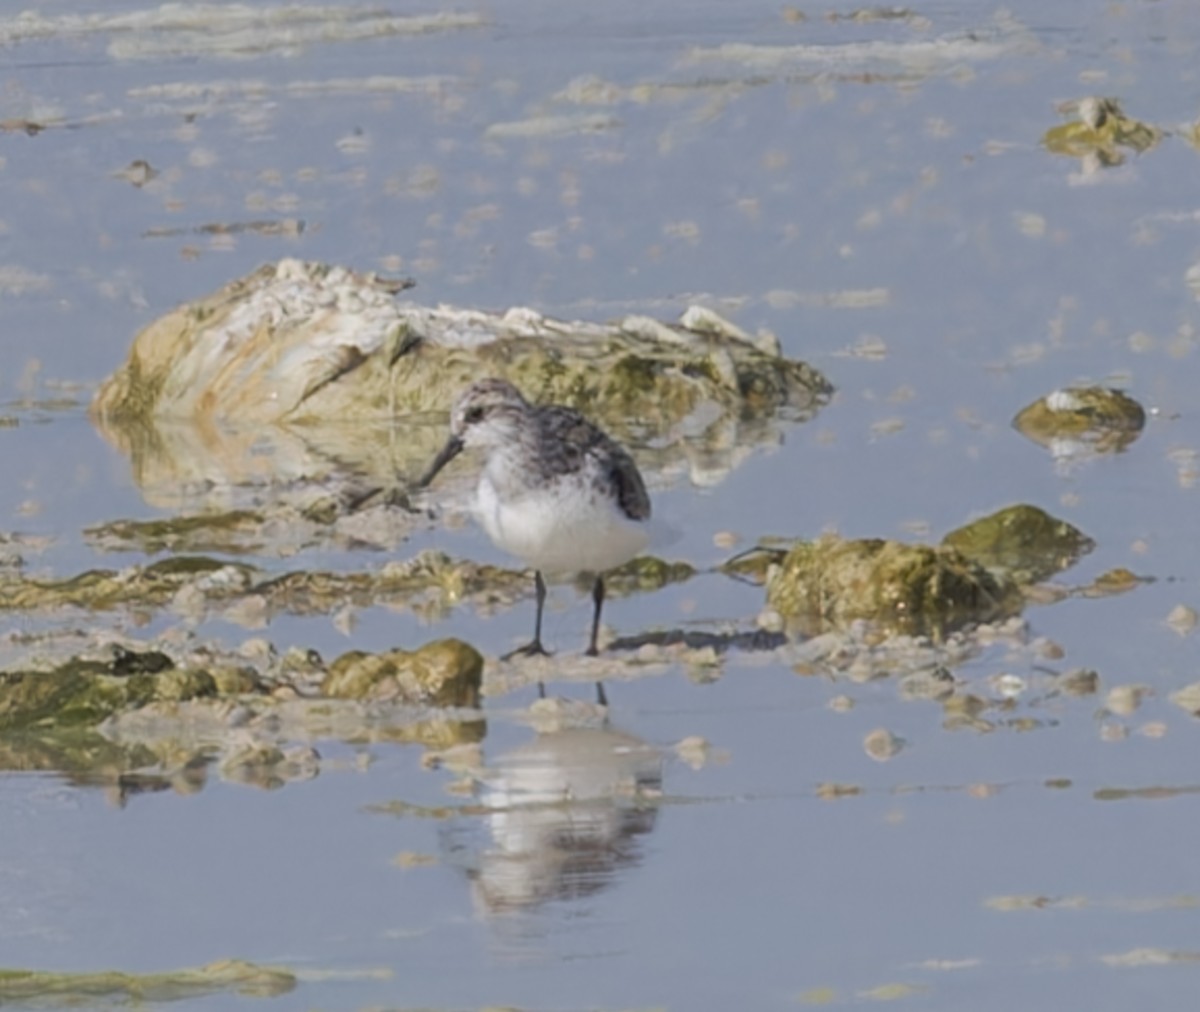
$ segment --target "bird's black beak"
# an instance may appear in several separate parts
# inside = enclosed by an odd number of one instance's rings
[[[416,488],[424,488],[429,485],[437,474],[454,458],[463,450],[464,446],[462,439],[456,436],[451,436],[425,473],[416,484]]]

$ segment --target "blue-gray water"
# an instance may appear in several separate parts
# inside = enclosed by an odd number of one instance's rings
[[[120,362],[140,326],[272,258],[295,256],[415,277],[414,298],[491,308],[525,304],[562,317],[673,316],[691,301],[707,302],[752,332],[764,327],[837,384],[836,402],[710,489],[679,482],[655,502],[685,533],[668,553],[704,567],[726,556],[713,535],[936,537],[979,513],[1024,500],[1072,521],[1099,545],[1069,576],[1077,584],[1118,566],[1155,579],[1124,595],[1031,608],[1028,631],[1063,648],[1052,669],[1095,668],[1100,694],[1042,700],[1034,657],[998,645],[956,672],[988,696],[994,675],[1016,674],[1032,685],[990,733],[945,729],[936,703],[902,701],[893,682],[820,679],[734,654],[707,684],[679,670],[610,685],[613,728],[665,749],[664,802],[648,811],[605,810],[612,830],[589,866],[540,865],[544,890],[497,913],[479,898],[478,875],[500,846],[493,817],[472,812],[448,821],[382,814],[372,804],[457,805],[450,772],[422,769],[418,747],[321,744],[322,775],[271,793],[212,780],[198,794],[135,797],[124,809],[46,774],[0,777],[0,965],[35,969],[156,971],[233,957],[309,971],[283,1008],[731,1009],[894,999],[924,1009],[1186,1008],[1195,992],[1200,889],[1193,871],[1200,727],[1168,694],[1197,679],[1196,641],[1164,624],[1176,605],[1200,608],[1195,454],[1200,450],[1197,351],[1200,153],[1181,133],[1200,117],[1200,7],[1190,2],[913,4],[908,20],[833,20],[853,4],[802,5],[800,21],[781,4],[565,5],[520,0],[475,8],[487,25],[414,37],[250,39],[237,54],[213,49],[230,22],[217,19],[199,36],[113,22],[118,15],[167,10],[126,0],[65,0],[39,5],[43,34],[0,12],[0,120],[45,123],[33,137],[11,123],[0,139],[0,412],[19,424],[0,429],[0,529],[56,539],[28,565],[64,576],[99,563],[80,531],[106,519],[159,515],[84,415],[91,389]],[[1145,434],[1125,453],[1064,468],[1009,427],[1016,410],[1052,389],[1080,380],[1119,383],[1152,411]],[[335,653],[456,634],[497,653],[529,632],[529,602],[487,618],[462,609],[432,627],[393,612],[365,612],[348,636],[325,619],[280,619],[259,634],[216,622],[203,631],[232,644],[252,634]],[[1063,100],[1115,95],[1128,113],[1172,132],[1152,151],[1095,172],[1038,144]],[[762,591],[705,575],[674,589],[612,602],[606,617],[619,632],[696,620],[753,621]],[[491,762],[535,739],[517,714],[532,694],[490,698],[485,755]],[[559,587],[546,622],[555,648],[579,650],[589,621],[586,601]],[[425,534],[404,547],[501,560],[481,534],[473,530]],[[551,116],[593,117],[590,130],[526,136],[505,124]],[[287,219],[297,234],[215,237],[198,226]],[[322,551],[262,564],[356,569],[378,558]],[[1151,690],[1132,715],[1103,714],[1105,692],[1135,682]],[[883,764],[865,754],[864,736],[880,726],[905,739],[907,748]],[[712,743],[710,762],[695,770],[671,750],[690,735]],[[712,51],[730,43],[830,47],[815,54]],[[605,105],[574,102],[589,74],[615,87]],[[414,94],[371,77],[444,77]],[[141,188],[116,175],[139,159],[158,174]],[[1110,788],[1184,789],[1109,799]],[[225,1009],[236,999],[220,994],[184,1006]],[[856,796],[824,798],[826,784],[856,785]],[[398,867],[400,853],[432,856],[429,866]]]

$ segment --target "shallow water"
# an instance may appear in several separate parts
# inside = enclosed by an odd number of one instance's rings
[[[1200,154],[1179,133],[1107,170],[1050,154],[1038,143],[1064,100],[1112,94],[1129,114],[1173,132],[1200,117],[1200,8],[1189,2],[920,4],[904,19],[832,19],[853,5],[805,6],[799,21],[780,4],[603,5],[587,11],[531,1],[471,9],[486,23],[409,37],[371,28],[360,7],[329,3],[315,35],[298,22],[267,32],[213,9],[201,34],[161,23],[164,9],[112,0],[62,0],[41,10],[43,30],[0,13],[0,417],[0,529],[53,540],[25,553],[28,570],[63,575],[140,559],[95,553],[81,531],[106,519],[163,516],[86,418],[86,401],[143,324],[266,261],[289,255],[414,277],[413,298],[598,320],[636,311],[667,318],[699,300],[822,369],[839,389],[833,404],[709,488],[680,479],[654,491],[656,510],[683,532],[665,553],[705,568],[727,557],[714,535],[843,535],[935,539],[970,518],[1016,501],[1036,504],[1082,528],[1099,547],[1062,580],[1078,586],[1119,565],[1152,579],[1127,594],[1030,607],[1025,628],[954,670],[983,698],[1016,692],[1011,711],[986,713],[991,728],[949,730],[937,703],[904,700],[894,680],[801,676],[778,658],[733,652],[714,669],[673,668],[610,683],[610,728],[662,750],[661,799],[632,801],[626,738],[596,750],[529,726],[530,688],[488,694],[484,756],[500,781],[468,798],[451,770],[423,768],[420,747],[320,740],[321,775],[269,793],[210,777],[203,790],[126,799],[44,773],[1,776],[0,965],[33,969],[159,971],[233,957],[295,969],[301,982],[282,1007],[770,1008],[892,1000],[927,1009],[1191,1007],[1200,891],[1193,875],[1200,732],[1168,694],[1196,680],[1195,641],[1164,622],[1178,604],[1200,609],[1196,487],[1200,214],[1194,183]],[[253,635],[335,654],[457,634],[495,655],[529,635],[531,601],[486,616],[463,607],[431,625],[408,613],[367,609],[346,632],[326,618],[278,617],[263,631],[211,620],[196,631],[232,646]],[[1121,384],[1152,413],[1145,432],[1124,454],[1058,462],[1008,424],[1032,399],[1079,380]],[[611,602],[605,618],[622,635],[659,627],[752,628],[763,591],[705,573],[687,583]],[[554,588],[546,639],[567,655],[583,646],[590,611],[585,595]],[[424,532],[399,548],[502,561],[476,529]],[[379,554],[322,548],[260,565],[349,570],[381,564]],[[578,802],[498,814],[505,792],[566,789]],[[1098,695],[1055,695],[1049,673],[1084,667],[1100,673]],[[881,726],[905,741],[895,758],[876,762],[863,740]],[[1149,688],[1133,710],[1105,704],[1110,688],[1138,683]],[[233,999],[221,992],[183,1005],[225,1009]],[[552,691],[586,699],[591,685],[560,683]],[[698,756],[674,745],[695,736],[712,745]],[[14,615],[6,629],[41,629],[41,620]],[[141,635],[185,624],[162,614]],[[1057,643],[1061,659],[1016,641]]]

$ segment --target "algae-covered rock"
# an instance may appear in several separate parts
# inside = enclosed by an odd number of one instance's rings
[[[166,972],[141,974],[113,971],[71,973],[34,971],[0,968],[0,1004],[45,1007],[94,1007],[98,1004],[162,1002],[192,999],[223,991],[230,991],[243,996],[272,997],[288,993],[296,987],[296,975],[283,968],[259,965],[239,960],[223,960],[202,966]]]
[[[374,672],[378,680],[357,699],[334,699],[320,693],[330,670],[315,651],[294,647],[280,654],[266,641],[250,641],[235,650],[197,643],[171,657],[154,646],[126,639],[121,645],[95,638],[87,656],[62,655],[82,637],[76,632],[49,639],[39,637],[32,656],[0,674],[0,771],[54,771],[78,786],[102,789],[113,804],[124,805],[133,796],[166,792],[191,795],[202,789],[211,770],[223,780],[270,789],[315,777],[321,768],[315,743],[332,740],[409,744],[438,749],[482,741],[488,728],[479,711],[456,708],[478,705],[480,660],[471,648],[457,642],[430,645],[403,658],[400,650],[374,659],[362,653],[338,666],[342,672]]]
[[[182,704],[242,700],[271,702],[301,698],[316,700],[323,694],[331,697],[388,700],[442,707],[477,707],[483,661],[477,650],[460,640],[448,639],[431,642],[414,651],[394,650],[375,655],[353,650],[326,667],[314,653],[313,663],[300,670],[288,660],[292,652],[279,657],[268,651],[262,670],[214,650],[197,650],[178,664],[156,650],[138,653],[118,647],[110,660],[73,656],[53,667],[28,667],[0,671],[0,731],[92,727],[123,713],[144,709],[170,714],[181,712]],[[152,670],[137,670],[129,660],[133,656],[165,659],[165,665],[155,662]]]
[[[168,502],[184,488],[230,489],[300,476],[308,483],[358,474],[383,483],[427,460],[444,434],[430,424],[425,435],[391,431],[398,418],[446,410],[465,385],[485,374],[507,378],[533,401],[564,403],[579,408],[632,448],[649,471],[692,454],[704,454],[706,468],[734,466],[734,448],[776,438],[769,425],[774,419],[803,420],[827,400],[832,388],[815,368],[780,355],[776,343],[753,339],[709,310],[694,307],[675,325],[636,315],[609,324],[559,321],[520,306],[501,314],[399,301],[394,283],[328,265],[282,260],[169,313],[137,334],[126,362],[98,389],[92,415],[106,436],[132,458],[136,482],[157,501]]]
[[[941,543],[995,572],[1004,572],[1020,585],[1038,582],[1068,568],[1095,547],[1095,543],[1075,527],[1032,505],[1018,503],[974,521],[947,534]]]
[[[848,540],[828,535],[815,541],[797,543],[771,572],[767,585],[767,604],[804,631],[818,631],[864,619],[889,632],[943,632],[968,623],[988,621],[1020,611],[1021,596],[1015,582],[1002,574],[995,574],[952,548],[905,544],[879,539]]]
[[[1068,456],[1085,452],[1107,453],[1123,450],[1137,438],[1146,423],[1145,411],[1138,402],[1119,390],[1101,387],[1073,387],[1054,391],[1029,405],[1017,414],[1013,422],[1014,427],[1028,438],[1053,451],[1056,456]]]
[[[397,302],[393,283],[326,265],[284,260],[231,283],[213,295],[178,308],[138,333],[126,363],[100,387],[93,408],[105,418],[202,418],[228,422],[349,421],[447,409],[459,391],[483,372],[505,377],[538,400],[574,403],[602,420],[634,410],[640,424],[682,419],[707,400],[741,412],[810,411],[830,387],[813,368],[764,351],[710,311],[693,314],[693,328],[634,317],[609,325],[552,320],[523,307],[500,314]]]
[[[1071,121],[1051,128],[1043,135],[1042,142],[1047,150],[1055,154],[1077,157],[1099,156],[1103,165],[1117,165],[1123,161],[1121,147],[1141,154],[1157,145],[1164,133],[1155,126],[1126,116],[1116,99],[1089,97],[1073,103],[1067,103],[1063,109],[1077,117]]]
[[[360,699],[399,699],[407,702],[458,707],[478,707],[484,659],[473,647],[457,639],[442,639],[427,644],[415,651],[396,650],[374,655],[355,650],[344,654],[333,662],[322,685],[322,694],[337,698]]]

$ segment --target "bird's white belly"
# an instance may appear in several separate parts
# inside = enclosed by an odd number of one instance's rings
[[[477,509],[480,522],[494,543],[535,568],[547,573],[603,572],[620,565],[636,556],[648,543],[648,535],[644,523],[626,518],[615,502],[600,496],[584,484],[567,483],[514,499],[502,499],[485,473],[478,489]]]

